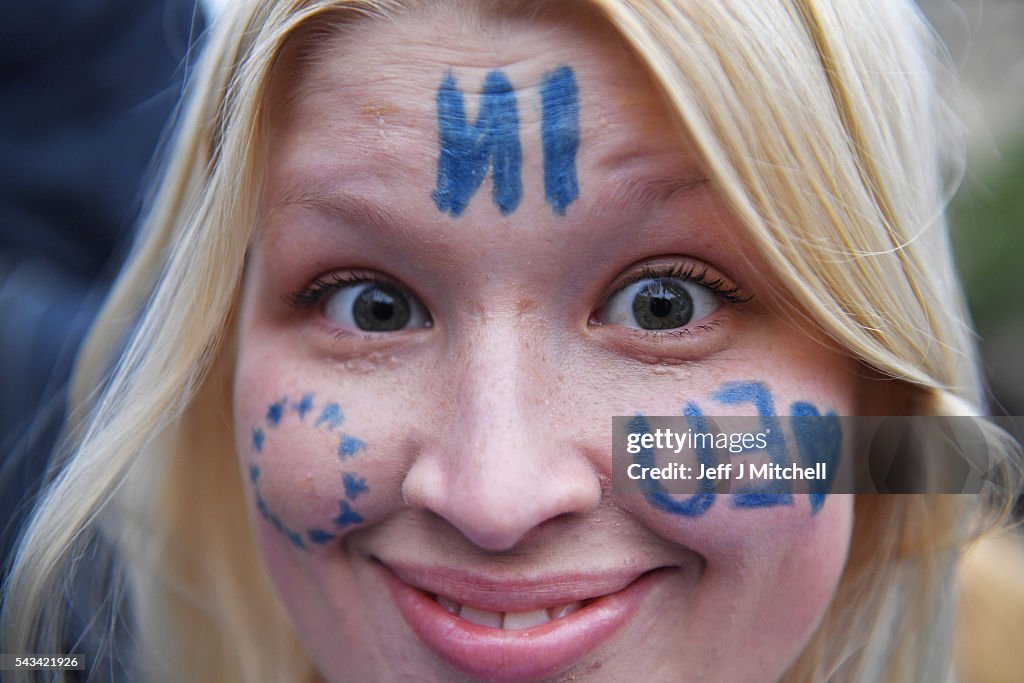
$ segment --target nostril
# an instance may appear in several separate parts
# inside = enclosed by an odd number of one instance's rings
[[[530,541],[538,535],[562,527],[581,515],[596,509],[601,499],[602,484],[590,468],[567,468],[560,472],[539,477],[527,477],[522,469],[510,471],[499,464],[492,467],[497,472],[489,473],[478,467],[471,471],[467,468],[457,472],[439,465],[438,461],[427,456],[414,463],[402,486],[404,501],[410,508],[424,510],[441,519],[478,547],[493,552],[504,552]]]

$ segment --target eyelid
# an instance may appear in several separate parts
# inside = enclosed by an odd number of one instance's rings
[[[395,279],[375,271],[354,269],[350,270],[337,270],[319,275],[301,289],[290,294],[285,297],[289,305],[299,310],[306,310],[322,304],[325,297],[336,290],[364,283],[373,283],[392,286],[404,290],[420,301],[423,301],[417,294],[408,287]]]
[[[731,303],[741,304],[750,301],[754,297],[747,294],[739,285],[709,264],[690,257],[681,255],[676,256],[668,255],[639,262],[625,269],[608,287],[595,310],[601,310],[613,296],[625,287],[645,279],[672,278],[694,282],[707,288],[717,296]]]
[[[434,327],[434,321],[430,309],[421,297],[411,288],[395,278],[377,271],[358,269],[339,269],[318,276],[301,289],[283,297],[287,305],[304,314],[316,313],[327,324],[338,329],[341,335],[358,334],[368,339],[381,335],[391,336],[398,332]],[[365,285],[377,285],[400,290],[407,297],[415,315],[417,311],[423,319],[423,324],[417,327],[385,332],[358,330],[348,330],[334,322],[329,322],[327,308],[332,296],[340,293],[346,289],[352,289]]]

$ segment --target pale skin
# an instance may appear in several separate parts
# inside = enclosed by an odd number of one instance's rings
[[[862,374],[856,362],[822,342],[825,337],[776,314],[779,291],[634,57],[597,21],[544,15],[528,20],[469,20],[437,11],[388,22],[365,21],[284,87],[301,87],[302,97],[273,116],[262,222],[250,250],[240,320],[233,412],[242,469],[259,464],[259,479],[246,475],[255,537],[280,597],[325,681],[477,681],[487,673],[438,654],[406,620],[387,581],[406,581],[425,592],[434,576],[448,576],[465,605],[504,614],[524,605],[555,608],[565,595],[594,599],[642,578],[646,587],[627,619],[597,645],[541,671],[506,667],[503,680],[769,681],[777,679],[802,650],[832,598],[849,547],[853,497],[831,495],[816,515],[802,496],[785,506],[738,510],[722,498],[702,516],[687,517],[658,510],[640,495],[611,490],[610,418],[614,415],[677,415],[688,400],[711,414],[755,414],[752,405],[716,405],[714,393],[729,382],[756,381],[769,389],[780,414],[794,401],[806,401],[844,416],[862,412]],[[498,68],[515,87],[522,149],[522,200],[504,215],[492,200],[489,176],[458,217],[439,210],[431,195],[437,184],[439,145],[436,93],[446,72],[456,74],[471,122],[476,118],[481,83]],[[579,85],[579,196],[559,216],[544,199],[538,88],[546,73],[570,65]],[[706,272],[742,290],[731,302],[694,284],[695,318],[670,330],[645,331],[613,304],[625,285],[643,272]],[[349,280],[373,278],[414,303],[409,321],[396,331],[365,331],[353,322]],[[314,303],[298,308],[292,299],[318,279],[333,287]],[[335,525],[343,499],[359,514]],[[344,417],[316,421],[333,402]],[[283,400],[284,412],[272,421],[267,408]],[[308,416],[298,409],[305,395],[313,397]],[[299,548],[281,528],[303,536]],[[311,543],[310,528],[330,533]]]

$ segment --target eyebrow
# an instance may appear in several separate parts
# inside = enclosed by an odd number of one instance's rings
[[[319,183],[305,184],[301,186],[296,182],[292,182],[285,190],[269,212],[271,216],[289,207],[296,206],[314,210],[338,222],[368,226],[379,232],[390,233],[410,233],[395,235],[398,237],[411,239],[412,235],[393,215],[382,206],[359,196],[342,191],[330,191]]]
[[[617,184],[607,195],[601,206],[592,206],[589,211],[613,209],[621,213],[626,213],[659,205],[688,194],[708,183],[710,178],[703,174],[696,171],[677,175],[651,176],[633,176]]]
[[[381,205],[371,200],[340,190],[329,190],[324,182],[300,183],[296,181],[288,185],[271,209],[271,216],[289,207],[296,206],[314,210],[339,223],[369,227],[402,242],[417,241],[416,232]],[[614,185],[602,201],[591,203],[582,214],[582,223],[587,224],[607,216],[609,212],[625,214],[646,210],[686,195],[709,183],[707,176],[695,170],[678,174],[658,176],[634,176]]]

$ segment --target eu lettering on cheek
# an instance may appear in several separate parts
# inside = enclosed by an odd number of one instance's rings
[[[248,469],[249,478],[253,488],[256,507],[261,517],[298,549],[306,549],[311,545],[325,545],[336,539],[346,528],[363,523],[364,519],[354,504],[357,499],[371,490],[367,480],[348,467],[342,471],[339,485],[338,514],[320,526],[300,530],[289,524],[268,504],[261,491],[262,466],[268,458],[281,457],[282,444],[274,445],[274,437],[284,432],[284,427],[325,431],[333,434],[331,455],[346,463],[356,458],[367,446],[366,442],[342,430],[346,418],[340,404],[328,401],[318,405],[312,393],[305,393],[295,398],[285,397],[268,405],[263,421],[251,431],[251,456]]]
[[[825,503],[839,461],[842,443],[842,432],[838,416],[833,410],[823,414],[811,403],[798,401],[791,404],[790,410],[793,438],[801,464],[807,468],[823,462],[830,475],[824,480],[808,481],[808,500],[812,515],[817,515]],[[760,418],[768,455],[772,464],[783,467],[790,462],[787,444],[775,410],[775,401],[765,384],[754,381],[725,383],[711,397],[720,405],[752,405]],[[670,495],[658,479],[642,479],[640,483],[643,494],[650,505],[664,512],[689,517],[701,517],[713,506],[717,498],[714,481],[710,479],[701,479],[696,493],[683,497]],[[742,488],[730,496],[732,507],[750,509],[794,505],[790,481],[776,480]],[[694,432],[703,433],[710,431],[703,411],[694,402],[687,402],[682,411]],[[696,450],[698,461],[706,470],[714,470],[719,460],[714,446],[701,441]],[[655,467],[655,458],[653,448],[642,447],[633,460],[642,467]],[[645,433],[651,431],[648,422],[641,414],[630,421],[630,433]]]
[[[440,148],[437,175],[437,185],[432,197],[439,210],[457,218],[462,214],[490,171],[492,178],[492,199],[503,215],[511,214],[519,205],[523,196],[520,122],[515,90],[502,70],[493,70],[487,74],[482,86],[479,111],[474,123],[469,123],[463,94],[453,73],[449,71],[443,77],[436,96]],[[580,139],[578,88],[573,70],[566,65],[546,74],[540,86],[541,126],[540,134],[543,155],[545,199],[555,214],[562,215],[579,194],[576,160]]]

